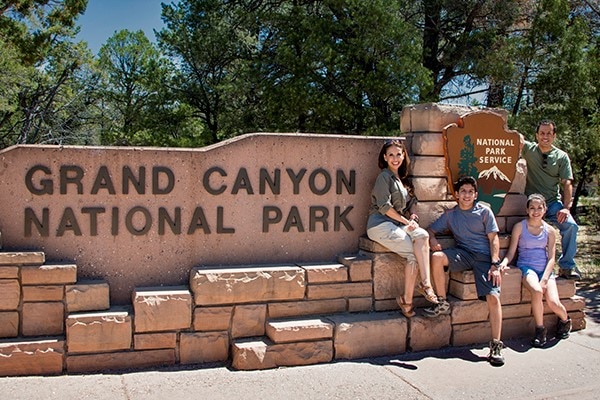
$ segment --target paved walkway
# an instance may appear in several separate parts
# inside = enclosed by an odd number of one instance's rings
[[[561,342],[552,341],[543,349],[532,349],[527,340],[507,341],[505,353],[506,365],[497,369],[486,362],[487,347],[465,347],[406,354],[399,356],[261,371],[233,371],[221,366],[205,366],[116,374],[76,375],[52,377],[34,377],[0,378],[0,399],[63,400],[98,399],[117,400],[176,399],[180,400],[197,399],[223,400],[242,399],[248,400],[303,399],[449,399],[453,400],[472,399],[595,399],[600,398],[600,291],[596,289],[578,289],[578,294],[586,297],[587,329],[571,334],[570,338]]]

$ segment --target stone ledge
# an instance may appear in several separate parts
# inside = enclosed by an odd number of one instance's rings
[[[233,342],[232,347],[232,368],[239,370],[255,370],[270,369],[279,367],[290,366],[310,365],[331,362],[333,359],[333,344],[331,340],[307,342],[276,344],[265,338],[260,338]]]
[[[193,268],[190,273],[190,288],[194,295],[195,305],[202,306],[247,303],[281,300],[299,300],[304,298],[306,285],[306,270],[294,265],[283,265],[281,266],[267,266],[229,267],[225,269],[219,269],[199,267]]]
[[[0,363],[0,376],[46,375],[57,375],[63,373],[63,360],[65,352],[65,343],[63,338],[45,338],[40,340],[0,342],[0,357],[2,360]]]
[[[24,285],[45,285],[74,284],[77,280],[77,266],[72,264],[58,265],[25,266],[21,267],[21,283]]]
[[[86,373],[136,369],[165,366],[173,366],[176,362],[176,355],[174,349],[132,351],[112,353],[81,355],[71,355],[66,357],[66,369],[68,373]]]
[[[333,338],[334,325],[326,319],[315,319],[292,320],[282,321],[268,321],[266,325],[266,334],[269,339],[275,343],[283,343],[318,340],[331,339]]]
[[[192,323],[192,308],[193,300],[191,292],[185,287],[181,286],[177,287],[136,288],[132,296],[135,322],[135,333],[182,330],[190,328]]]
[[[41,265],[45,263],[45,253],[41,252],[0,252],[0,266],[4,266],[6,265],[10,266],[27,265]]]
[[[397,312],[379,312],[375,313],[334,315],[327,318],[335,324],[334,338],[335,354],[335,359],[353,359],[401,354],[407,351],[406,340],[408,326],[407,319]]]

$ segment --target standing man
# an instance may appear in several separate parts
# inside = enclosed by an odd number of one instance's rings
[[[544,217],[553,224],[557,226],[561,234],[562,254],[558,260],[559,270],[559,276],[568,279],[580,280],[580,276],[574,260],[577,249],[577,233],[579,227],[570,213],[573,197],[573,176],[571,164],[568,154],[553,145],[556,135],[556,128],[554,122],[547,120],[539,122],[536,132],[536,143],[526,141],[521,135],[521,154],[527,163],[527,170],[525,194],[528,196],[535,193],[543,194],[548,207]]]
[[[498,225],[491,209],[475,201],[477,197],[477,183],[474,177],[468,176],[459,178],[454,185],[455,196],[458,204],[454,207],[445,211],[428,229],[430,236],[430,248],[434,251],[431,257],[431,272],[438,297],[438,304],[425,310],[427,316],[433,317],[442,314],[450,314],[450,305],[446,298],[446,278],[445,271],[448,267],[452,271],[473,270],[478,298],[487,302],[492,337],[488,359],[491,365],[500,366],[504,364],[504,358],[501,353],[503,346],[501,339],[502,317],[502,310],[500,298],[501,272],[501,261],[499,255]],[[449,231],[454,238],[457,247],[442,249],[435,235]]]

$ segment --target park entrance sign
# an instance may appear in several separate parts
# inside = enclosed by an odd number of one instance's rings
[[[378,172],[376,160],[383,138],[346,136],[291,134],[253,134],[238,137],[203,149],[182,149],[52,146],[16,146],[0,152],[2,179],[0,183],[0,229],[5,249],[28,249],[44,251],[48,260],[76,262],[81,278],[104,279],[110,284],[112,300],[118,303],[129,302],[132,289],[136,286],[161,286],[187,283],[190,268],[200,265],[233,265],[303,261],[333,261],[337,255],[356,251],[359,236],[364,234],[371,186]]]
[[[446,153],[446,163],[449,175],[449,181],[450,185],[462,176],[472,176],[476,178],[478,183],[478,200],[488,203],[496,215],[503,205],[507,193],[511,187],[516,173],[515,167],[519,157],[519,134],[515,131],[506,130],[505,120],[499,114],[488,111],[479,111],[463,115],[457,123],[449,124],[443,131]],[[451,186],[449,190],[453,194]]]

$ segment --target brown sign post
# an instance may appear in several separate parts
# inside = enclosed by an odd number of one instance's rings
[[[498,114],[488,111],[477,111],[462,116],[457,123],[446,126],[443,131],[446,159],[446,164],[450,179],[450,185],[462,176],[472,176],[476,178],[479,186],[478,200],[488,203],[496,215],[503,205],[506,194],[510,188],[516,172],[516,166],[519,156],[519,136],[517,132],[507,129],[503,118]],[[451,186],[450,192],[455,193]]]

